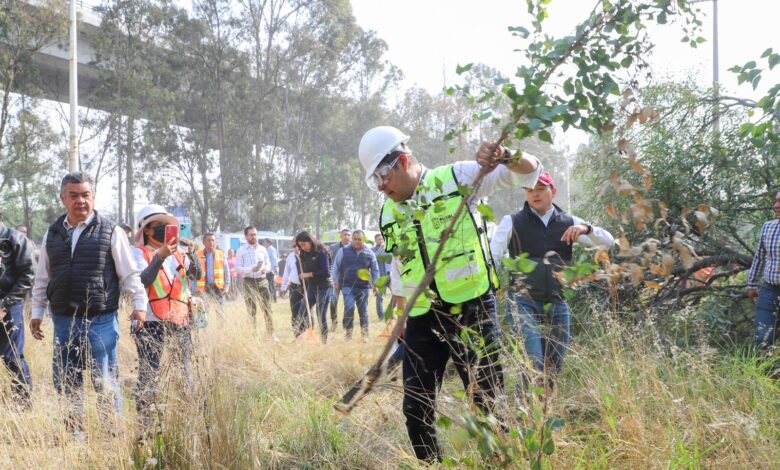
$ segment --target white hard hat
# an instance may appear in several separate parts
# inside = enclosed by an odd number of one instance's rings
[[[399,130],[390,126],[379,126],[371,129],[365,133],[361,139],[359,146],[359,158],[362,165],[366,172],[365,177],[367,183],[379,164],[387,155],[395,150],[403,150],[411,154],[405,145],[409,141],[409,136],[404,134]]]
[[[156,204],[150,204],[140,210],[136,217],[137,231],[134,236],[134,239],[137,244],[143,243],[143,230],[147,225],[153,221],[159,221],[163,222],[167,225],[179,225],[179,221],[171,214],[166,211],[164,207]]]

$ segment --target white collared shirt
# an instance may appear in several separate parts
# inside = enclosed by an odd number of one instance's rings
[[[114,262],[116,271],[122,290],[129,293],[132,299],[133,310],[146,311],[148,301],[146,291],[140,279],[140,273],[136,266],[128,239],[123,229],[117,225],[114,229],[111,236],[111,252]],[[51,274],[48,255],[46,246],[48,234],[48,229],[42,240],[34,285],[32,291],[32,319],[43,319],[49,303],[46,293]],[[66,216],[62,225],[67,229],[73,228],[71,251],[73,255],[80,236],[95,217],[94,210],[85,222],[80,222],[75,228],[70,224]]]
[[[248,244],[242,245],[239,249],[236,256],[236,272],[244,278],[264,279],[271,268],[270,258],[266,249],[261,244],[257,243],[254,247]],[[260,270],[255,272],[253,270],[255,266],[260,266]]]
[[[300,285],[300,280],[297,267],[297,258],[296,253],[292,252],[286,257],[285,267],[282,280],[281,287],[281,291],[286,291],[291,283],[293,284]]]
[[[490,241],[490,246],[495,266],[499,269],[502,265],[501,260],[505,256],[513,230],[512,217],[506,214],[496,228]],[[614,243],[614,237],[607,231],[603,228],[592,225],[592,233],[580,235],[575,242],[587,247],[602,246],[609,249]],[[530,208],[533,213],[538,216],[546,227],[557,210],[554,207],[541,216],[535,209]],[[587,224],[583,220],[575,216],[571,216],[574,224]]]

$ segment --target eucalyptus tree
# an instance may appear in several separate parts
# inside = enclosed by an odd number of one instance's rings
[[[4,149],[6,142],[6,132],[16,113],[14,97],[19,95],[40,96],[41,92],[38,71],[34,63],[34,56],[44,48],[65,39],[67,24],[66,3],[60,0],[48,0],[32,4],[15,0],[3,0],[0,4],[0,87],[2,91],[0,98],[0,163],[8,157]]]

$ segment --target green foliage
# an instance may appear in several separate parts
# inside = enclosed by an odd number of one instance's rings
[[[502,259],[502,265],[509,273],[519,273],[528,274],[535,270],[538,263],[532,260],[528,259],[529,253],[525,252],[514,258],[506,258]]]

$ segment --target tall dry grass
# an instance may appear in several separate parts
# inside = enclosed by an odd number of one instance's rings
[[[96,418],[94,393],[88,392],[88,441],[76,443],[63,429],[59,401],[51,381],[51,324],[46,325],[47,339],[42,342],[28,340],[26,351],[35,384],[33,409],[18,412],[8,400],[8,374],[0,372],[4,401],[0,406],[0,467],[39,468],[415,468],[401,412],[400,382],[385,382],[347,418],[334,413],[332,403],[367,369],[384,343],[376,337],[382,327],[372,320],[371,340],[344,342],[341,325],[327,345],[292,340],[287,303],[274,304],[274,318],[279,342],[266,338],[260,325],[255,332],[240,301],[228,304],[224,321],[212,314],[209,327],[195,333],[194,390],[192,397],[183,396],[174,382],[162,384],[165,405],[156,409],[153,428],[142,441],[131,396],[136,374],[135,350],[124,318],[121,323],[120,363],[125,405],[124,417],[114,436]],[[717,353],[697,344],[686,350],[670,350],[662,344],[650,327],[632,330],[605,314],[597,316],[574,341],[556,395],[549,403],[548,414],[562,416],[566,425],[554,434],[557,449],[547,464],[550,468],[776,468],[780,458],[780,389],[752,358]],[[441,409],[454,423],[441,433],[446,455],[479,465],[478,449],[458,423],[467,412],[456,376],[449,377],[443,387]],[[505,357],[510,412],[529,404],[517,400],[518,377],[524,362],[519,355]],[[509,445],[522,445],[508,438]]]

